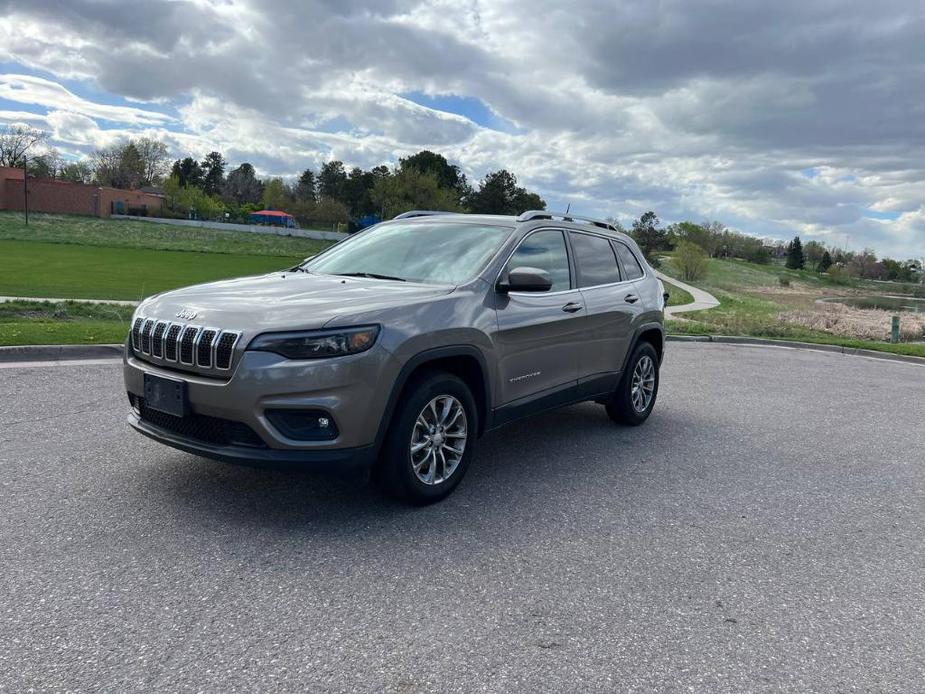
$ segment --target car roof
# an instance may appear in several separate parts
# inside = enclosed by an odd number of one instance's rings
[[[481,214],[442,212],[416,212],[415,216],[399,217],[389,221],[413,222],[418,223],[481,223],[508,227],[513,228],[521,226],[531,228],[546,226],[553,226],[578,231],[586,231],[623,240],[631,239],[628,235],[622,232],[603,222],[576,217],[570,217],[557,213],[549,213],[549,216],[538,215],[529,219],[522,219],[518,216],[508,215]]]

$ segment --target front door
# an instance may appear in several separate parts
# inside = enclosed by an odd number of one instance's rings
[[[582,337],[582,317],[584,301],[573,280],[564,232],[557,229],[544,229],[533,232],[523,239],[506,265],[502,274],[517,267],[531,267],[545,270],[553,282],[548,292],[512,292],[498,295],[497,313],[499,333],[495,336],[498,353],[499,384],[495,407],[549,395],[571,388],[576,384],[578,375],[578,353]]]

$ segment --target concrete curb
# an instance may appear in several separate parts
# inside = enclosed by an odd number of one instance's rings
[[[769,346],[811,350],[842,354],[850,356],[860,356],[878,359],[915,364],[925,366],[925,358],[921,357],[894,354],[880,351],[857,348],[844,347],[839,345],[819,344],[815,343],[736,336],[702,335],[669,335],[665,338],[669,341],[688,342],[710,342],[724,344],[731,344]]]
[[[120,344],[100,344],[98,345],[41,345],[7,346],[0,347],[0,363],[50,361],[83,360],[121,358],[124,346]]]

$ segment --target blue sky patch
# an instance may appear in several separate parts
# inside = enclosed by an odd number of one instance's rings
[[[873,219],[882,220],[894,221],[899,218],[902,212],[890,211],[878,211],[867,208],[863,209],[863,216]]]
[[[514,124],[497,114],[483,101],[475,97],[452,95],[430,95],[416,91],[400,93],[399,96],[419,105],[435,110],[462,116],[482,127],[489,129],[512,134],[519,134],[519,130]]]

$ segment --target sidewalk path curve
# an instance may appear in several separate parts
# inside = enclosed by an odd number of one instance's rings
[[[702,310],[713,308],[720,305],[719,300],[715,298],[712,294],[670,277],[661,272],[656,270],[656,274],[659,278],[688,292],[693,297],[694,302],[678,306],[669,307],[665,309],[665,318],[673,318],[678,313]]]

